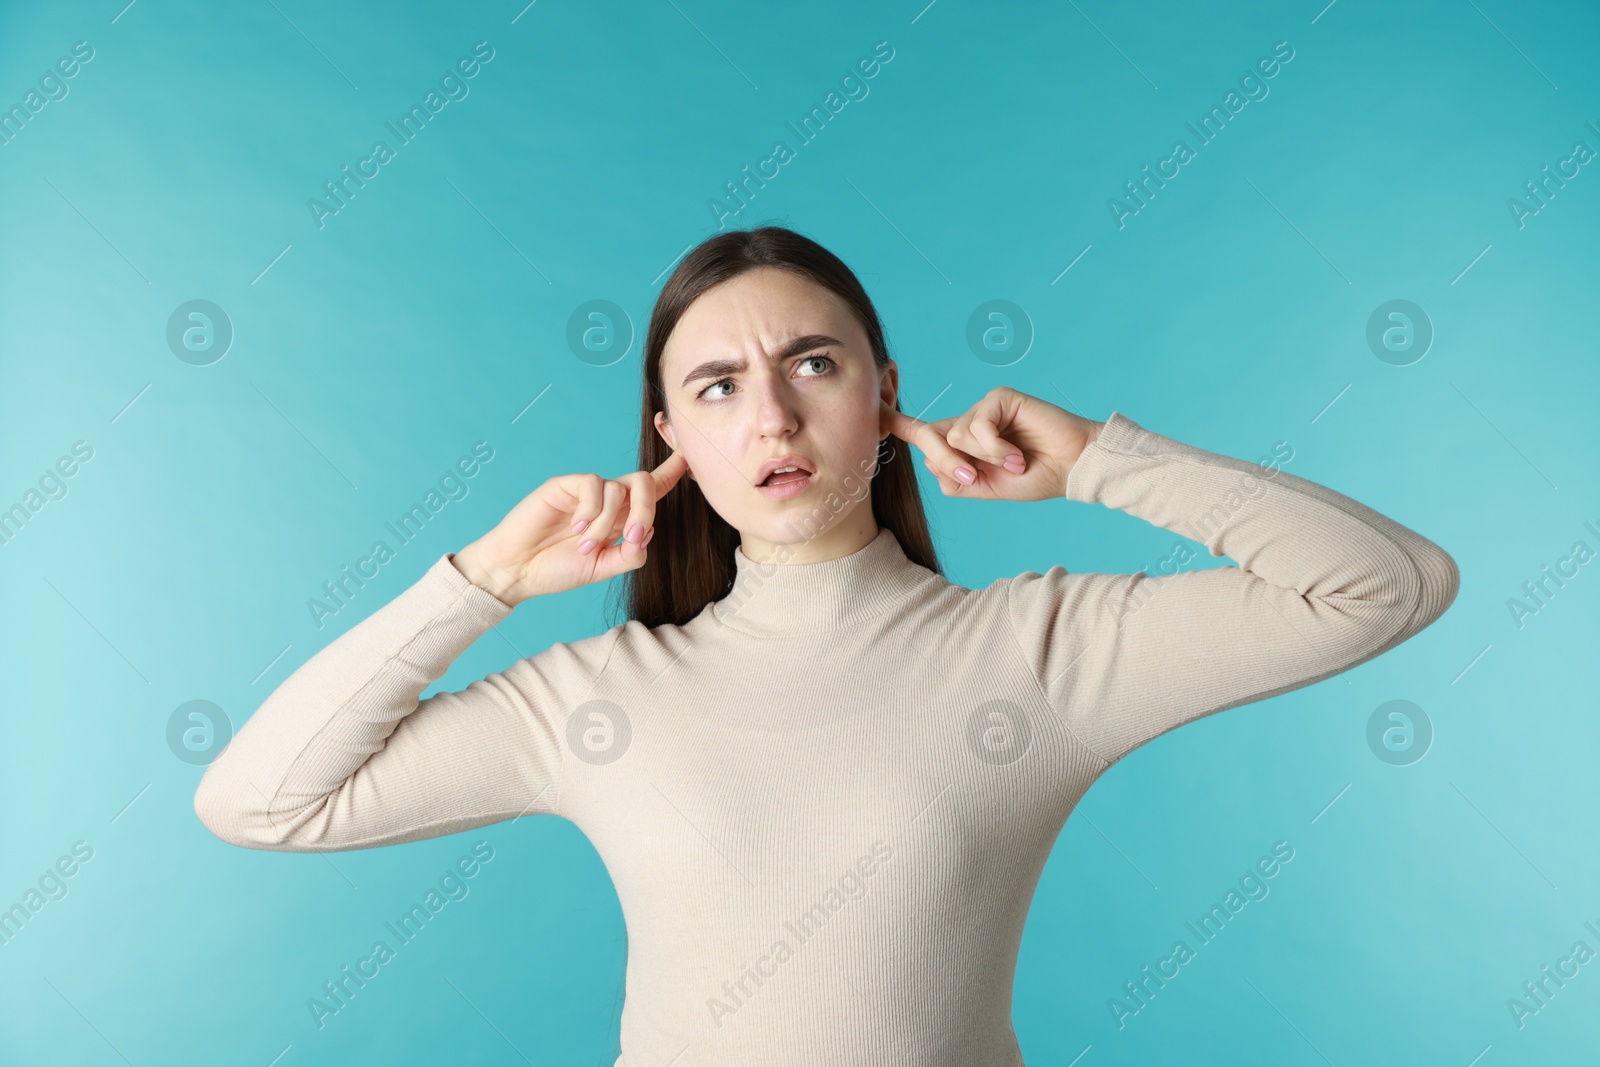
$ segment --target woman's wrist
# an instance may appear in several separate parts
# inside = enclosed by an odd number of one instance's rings
[[[1084,453],[1098,440],[1101,432],[1107,426],[1105,421],[1085,420],[1086,425],[1083,443],[1077,452],[1066,465],[1066,474],[1062,483],[1061,496],[1067,495],[1067,486],[1070,481],[1071,473]]]
[[[517,580],[516,576],[503,569],[484,563],[476,541],[450,556],[451,562],[460,573],[470,581],[513,608],[522,598],[515,595],[513,590]]]

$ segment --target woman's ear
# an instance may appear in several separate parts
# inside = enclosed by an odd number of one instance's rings
[[[898,365],[892,358],[880,371],[880,431],[883,436],[880,441],[890,434],[898,395]]]
[[[676,450],[677,446],[670,425],[664,412],[657,411],[654,416],[654,423],[656,430],[671,449]],[[685,474],[690,480],[695,480],[692,470],[686,467]]]
[[[653,423],[658,433],[671,449],[676,449],[670,425],[664,412],[657,411],[653,417]]]

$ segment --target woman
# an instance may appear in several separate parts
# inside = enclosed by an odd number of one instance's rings
[[[639,470],[614,479],[579,473],[551,477],[479,540],[436,561],[415,584],[302,665],[272,694],[205,774],[194,805],[214,834],[242,847],[291,851],[352,850],[446,834],[539,812],[568,817],[594,842],[616,884],[630,937],[618,1065],[922,1063],[984,1067],[1022,1063],[1011,1025],[1011,985],[1027,908],[1053,842],[1076,802],[1108,766],[1153,737],[1202,716],[1307,685],[1366,661],[1423,629],[1452,603],[1459,576],[1450,555],[1405,527],[1321,485],[1173,441],[1116,412],[1099,423],[1002,386],[960,416],[924,423],[899,411],[897,371],[869,298],[845,264],[800,234],[772,227],[716,235],[691,252],[662,289],[647,336]],[[912,469],[887,446],[890,434],[917,447],[945,495],[1012,500],[1070,499],[1109,505],[1196,540],[1241,565],[1164,575],[1027,572],[974,591],[942,578]],[[560,643],[459,690],[417,699],[469,645],[522,601],[626,574],[631,619],[596,636]]]

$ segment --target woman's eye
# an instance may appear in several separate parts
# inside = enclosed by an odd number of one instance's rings
[[[813,363],[820,363],[824,365],[824,369],[814,374],[804,374],[800,377],[816,377],[821,376],[837,365],[835,360],[831,357],[823,355],[819,355],[806,358],[800,361],[802,366]],[[700,399],[713,401],[727,398],[728,394],[714,395],[711,391],[722,386],[727,386],[731,389],[734,381],[725,378],[712,383],[703,389],[698,395]]]

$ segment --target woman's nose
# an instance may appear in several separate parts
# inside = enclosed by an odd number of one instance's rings
[[[786,383],[773,377],[764,377],[754,385],[756,393],[758,427],[764,434],[777,435],[797,429],[799,415],[796,400]]]

